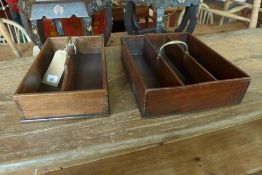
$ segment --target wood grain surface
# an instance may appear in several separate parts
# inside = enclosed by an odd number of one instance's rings
[[[102,159],[97,161],[84,164],[51,172],[46,173],[46,175],[128,175],[208,175],[238,175],[242,174],[249,175],[262,175],[262,119],[256,121],[214,132],[195,137],[159,145],[154,147],[106,159]]]
[[[32,43],[23,43],[19,44],[15,44],[15,45],[19,52],[22,56],[20,57],[28,57],[32,55],[33,54],[33,50],[34,44]],[[12,52],[9,45],[1,45],[0,49],[0,53],[1,57],[0,56],[0,61],[11,59],[12,59],[16,58],[15,54]]]
[[[57,169],[61,167],[66,167],[92,161],[158,145],[166,142],[173,141],[202,134],[227,127],[236,125],[257,119],[262,118],[262,49],[262,29],[245,30],[229,33],[217,34],[203,37],[200,39],[220,53],[249,74],[252,78],[250,86],[242,103],[238,105],[218,109],[154,119],[142,119],[137,107],[120,58],[120,40],[119,36],[113,36],[110,43],[110,46],[106,48],[106,55],[108,71],[109,99],[111,116],[107,118],[101,118],[86,120],[77,120],[37,123],[20,124],[21,113],[20,115],[13,101],[12,96],[17,86],[34,59],[33,57],[8,60],[0,62],[0,83],[1,87],[0,98],[0,174],[33,174],[37,168],[38,172],[43,172]]]

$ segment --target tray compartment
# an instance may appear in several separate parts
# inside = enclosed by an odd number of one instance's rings
[[[108,97],[107,88],[106,69],[103,42],[103,38],[100,36],[94,36],[90,37],[76,37],[72,38],[76,46],[77,50],[76,55],[72,54],[70,59],[66,60],[65,69],[58,87],[56,88],[42,83],[42,80],[52,60],[54,54],[56,50],[64,49],[67,38],[65,37],[48,39],[24,78],[17,89],[16,93],[14,95],[14,99],[21,110],[24,116],[23,120],[44,119],[52,119],[82,117],[88,117],[96,115],[104,115],[108,114]]]
[[[34,62],[26,76],[23,81],[23,84],[20,84],[19,91],[19,93],[31,93],[35,92],[52,91],[59,91],[61,86],[61,84],[57,87],[59,88],[46,86],[42,83],[42,79],[52,60],[52,58],[55,52],[52,46],[52,44],[50,40],[48,40],[45,47],[48,52],[42,52],[42,59],[39,60]]]
[[[157,54],[144,38],[143,36],[128,36],[121,39],[121,49],[122,59],[126,68],[129,78],[132,83],[132,88],[135,94],[137,102],[139,109],[143,109],[145,98],[145,92],[148,89],[161,88],[165,88],[171,86],[180,86],[184,84],[181,81],[167,64],[161,60],[159,62],[155,59]]]
[[[201,41],[195,37],[189,34],[177,33],[179,34],[169,34],[170,39],[176,40],[180,40],[186,42],[188,46],[190,54],[192,57],[194,59],[216,78],[216,79],[221,80],[231,79],[236,78],[240,78],[247,77],[249,76],[231,63],[222,56],[212,49],[210,48]]]
[[[245,73],[216,53],[210,48],[189,34],[179,33],[181,34],[152,34],[144,36],[135,36],[123,37],[121,46],[122,54],[122,58],[131,82],[142,117],[150,117],[163,116],[168,114],[172,114],[196,111],[211,108],[221,107],[234,104],[238,104],[242,101],[250,82],[250,77]],[[157,55],[160,47],[171,40],[180,40],[186,42],[189,47],[189,55],[184,59],[184,48],[177,45],[171,45],[166,47],[165,52],[159,60],[154,59]],[[139,54],[140,62],[142,58],[145,64],[149,65],[151,71],[152,69],[155,74],[148,72],[149,76],[153,74],[158,83],[150,85],[147,82],[148,77],[142,71],[147,71],[144,66],[139,67],[134,61]],[[173,85],[172,83],[167,86],[161,86],[161,79],[164,79],[166,74],[169,74],[176,78],[177,85]],[[214,54],[218,61],[214,62],[210,61],[206,61],[206,59],[211,59],[207,56]],[[202,52],[201,46],[205,48],[204,52],[208,55],[203,56],[197,52]],[[160,59],[164,66],[160,68]],[[196,53],[191,53],[193,46]],[[194,46],[189,43],[194,40]],[[194,57],[201,55],[201,58]],[[214,65],[218,63],[218,68]],[[230,70],[222,70],[225,68]],[[168,73],[164,72],[168,69]],[[227,72],[231,75],[226,75]],[[201,47],[197,48],[199,44]],[[219,67],[223,65],[226,67]],[[213,71],[213,65],[215,67]]]
[[[125,39],[125,37],[122,41],[123,45],[122,53],[124,52],[130,59],[130,64],[133,64],[139,76],[143,82],[145,87],[148,88],[156,88],[174,86],[178,86],[183,85],[183,84],[174,73],[167,63],[162,60],[156,60],[157,54],[154,50],[144,38],[143,36],[137,36],[136,38],[130,39]],[[134,48],[133,50],[134,46],[138,46],[135,49]],[[139,42],[139,44],[135,43]]]
[[[173,70],[178,76],[184,84],[193,84],[201,82],[213,81],[217,79],[216,78],[212,76],[209,72],[194,60],[190,55],[186,54],[184,48],[179,45],[169,45],[164,48],[163,53],[161,57],[168,63]],[[159,52],[160,47],[166,43],[172,40],[173,39],[165,35],[147,35],[146,38],[150,43],[156,52]]]

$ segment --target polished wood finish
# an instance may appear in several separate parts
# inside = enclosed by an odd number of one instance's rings
[[[104,118],[96,118],[89,120],[70,120],[21,124],[20,119],[22,116],[18,111],[12,98],[13,94],[19,83],[36,57],[23,57],[19,59],[11,59],[0,62],[0,82],[1,86],[0,101],[0,174],[11,175],[31,175],[60,169],[98,160],[147,148],[172,141],[175,141],[190,137],[191,138],[220,129],[245,123],[254,120],[262,118],[262,80],[261,76],[262,62],[262,53],[261,49],[262,41],[262,29],[256,29],[254,30],[243,30],[235,32],[224,33],[200,37],[203,42],[214,49],[236,65],[247,72],[253,79],[241,104],[216,109],[184,114],[174,115],[168,117],[149,119],[142,119],[137,106],[130,84],[127,79],[121,59],[120,36],[124,36],[124,33],[113,34],[111,39],[110,46],[105,48],[108,76],[108,84],[110,112],[110,117]],[[256,157],[250,157],[250,160],[256,161]],[[243,41],[252,41],[251,45]],[[189,165],[186,169],[193,169]],[[260,141],[255,138],[256,142]]]
[[[59,38],[54,38],[48,39],[41,51],[18,87],[14,97],[15,100],[24,115],[24,119],[33,119],[46,118],[51,119],[55,117],[71,117],[75,115],[99,115],[108,113],[108,105],[107,84],[103,38],[100,36],[96,36],[92,37],[86,37],[72,38],[77,48],[76,54],[72,53],[70,55],[70,59],[66,61],[64,76],[57,87],[50,86],[43,83],[42,82],[43,77],[49,66],[56,50],[64,49],[65,48],[67,37]]]
[[[101,175],[155,175],[201,175],[205,174],[210,175],[222,174],[237,175],[241,174],[252,175],[262,175],[262,119],[252,122],[199,136],[200,137],[188,138],[174,142],[164,143],[164,142],[154,147],[130,153],[104,159],[96,161],[45,173],[47,175]]]
[[[154,117],[174,113],[189,112],[211,108],[215,108],[240,103],[242,100],[250,82],[250,77],[245,73],[225,59],[220,55],[195,37],[190,34],[170,34],[158,35],[160,34],[141,36],[130,36],[122,38],[122,49],[121,47],[122,58],[128,73],[137,102],[139,108],[141,113],[144,117]],[[188,46],[188,54],[180,45],[169,45],[164,48],[164,52],[159,59],[157,57],[160,47],[166,43],[173,40],[179,40],[185,42]]]

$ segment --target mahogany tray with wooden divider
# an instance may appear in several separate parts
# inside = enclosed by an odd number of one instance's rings
[[[93,117],[108,114],[108,97],[107,84],[106,65],[104,51],[103,36],[85,36],[83,37],[73,37],[72,39],[76,47],[76,54],[72,54],[70,59],[66,61],[65,70],[58,87],[47,85],[42,82],[44,76],[51,62],[55,52],[58,50],[62,50],[65,48],[67,39],[66,37],[53,38],[49,38],[46,42],[22,81],[18,87],[14,95],[14,99],[21,110],[24,116],[22,120],[28,121],[35,120],[47,120],[84,117]]]

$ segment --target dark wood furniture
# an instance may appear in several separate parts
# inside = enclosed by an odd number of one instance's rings
[[[58,20],[64,18],[69,18],[75,16],[82,19],[82,23],[83,31],[84,35],[92,35],[93,25],[93,17],[94,13],[100,11],[104,9],[105,10],[106,18],[105,22],[106,28],[104,32],[105,45],[109,39],[111,34],[112,24],[112,17],[111,0],[102,0],[98,1],[94,0],[19,0],[18,3],[19,11],[23,25],[27,31],[31,38],[33,42],[41,48],[45,40],[43,33],[43,27],[41,23],[42,19],[45,18],[50,19],[54,19],[56,28],[60,36],[64,36],[64,32],[63,30],[62,23]]]

